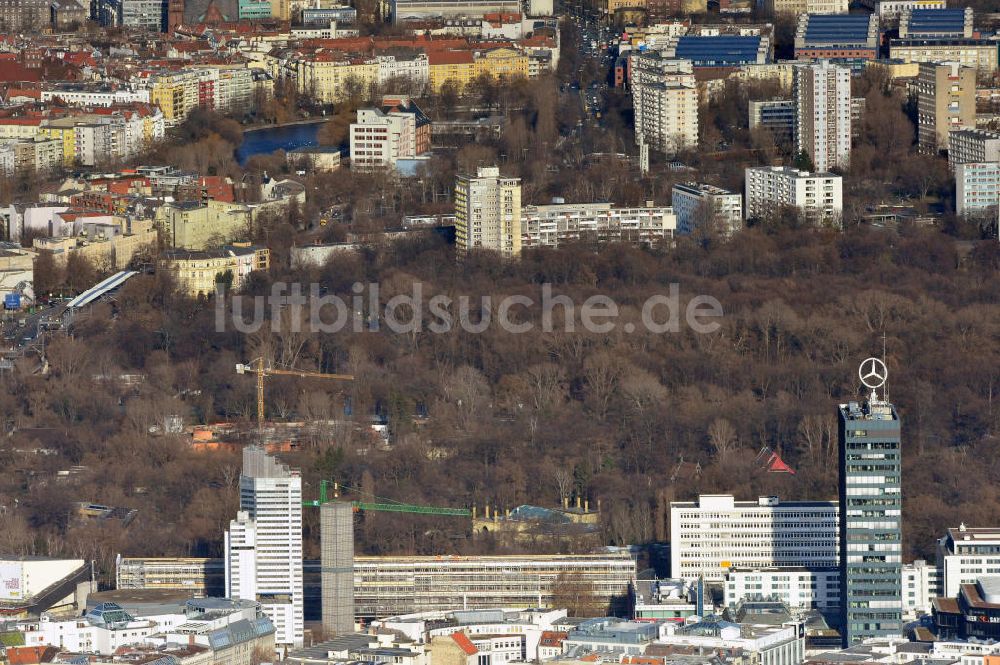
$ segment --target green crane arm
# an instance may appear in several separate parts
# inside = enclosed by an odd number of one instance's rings
[[[353,501],[352,505],[358,510],[409,513],[449,516],[457,516],[468,517],[472,515],[470,509],[456,508],[447,508],[406,504],[369,503],[367,502]]]
[[[471,517],[471,510],[462,508],[447,508],[398,503],[379,503],[356,501],[351,501],[354,510],[409,513],[448,516]],[[319,507],[323,504],[328,502],[328,480],[322,480],[320,486],[320,498],[316,500],[306,500],[302,502],[302,507]]]

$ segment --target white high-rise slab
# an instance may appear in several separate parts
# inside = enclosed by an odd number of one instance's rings
[[[258,601],[276,628],[275,644],[302,647],[304,638],[301,477],[298,472],[268,455],[258,446],[247,446],[243,452],[243,471],[240,478],[240,509],[225,536],[226,554],[226,593],[228,597]]]

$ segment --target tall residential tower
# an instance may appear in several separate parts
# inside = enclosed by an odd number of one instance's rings
[[[521,186],[519,178],[502,178],[497,167],[479,167],[475,176],[462,174],[458,176],[455,189],[456,243],[460,254],[476,249],[494,250],[505,257],[518,257],[521,252]]]
[[[258,601],[276,628],[275,641],[278,646],[302,647],[304,638],[302,527],[302,495],[300,473],[266,454],[261,447],[254,445],[243,449],[243,469],[240,479],[240,509],[225,536],[226,557],[225,564],[227,597]]]
[[[894,405],[878,395],[875,389],[884,387],[887,374],[884,362],[870,357],[862,363],[859,373],[863,384],[872,391],[865,403],[851,402],[839,405],[840,489],[840,549],[842,633],[846,647],[873,637],[902,635],[901,553],[901,448],[900,421]]]
[[[835,167],[846,167],[850,158],[851,142],[851,72],[850,68],[833,65],[824,60],[818,63],[796,68],[794,80],[796,150],[809,155],[816,171],[826,172]]]

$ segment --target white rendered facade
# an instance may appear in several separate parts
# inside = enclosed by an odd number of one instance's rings
[[[275,642],[280,645],[302,646],[304,637],[302,541],[302,502],[301,479],[299,473],[269,456],[259,446],[247,446],[243,452],[243,471],[240,478],[240,510],[226,534],[226,596],[257,601],[275,626]]]
[[[595,240],[653,242],[673,237],[677,227],[677,221],[672,209],[668,207],[618,208],[609,203],[585,203],[581,204],[563,204],[525,207],[521,209],[522,247],[533,247],[540,246],[555,247],[566,241],[591,238]]]
[[[963,524],[958,528],[950,528],[945,537],[938,541],[937,561],[941,571],[941,588],[943,596],[953,598],[958,596],[961,584],[974,584],[978,577],[989,575],[1000,575],[1000,528],[968,528]]]
[[[41,102],[49,102],[55,99],[59,99],[71,106],[91,106],[110,107],[114,105],[138,102],[149,103],[149,89],[129,89],[125,88],[115,89],[90,88],[81,86],[58,86],[51,89],[41,90]]]
[[[707,621],[683,626],[667,623],[660,626],[659,644],[701,647],[705,649],[741,649],[749,655],[749,661],[758,665],[795,665],[803,662],[805,654],[805,637],[800,632],[800,626],[793,624],[784,625],[717,622]]]
[[[469,175],[459,175],[455,189],[456,243],[460,252],[467,252],[478,248],[496,251],[505,257],[516,257],[520,255],[522,234],[521,211],[521,189],[520,178],[501,178],[498,167],[479,167],[475,176]]]
[[[840,606],[840,574],[838,568],[828,568],[810,569],[795,567],[775,567],[752,569],[730,569],[726,576],[724,588],[724,605],[732,607],[743,599],[763,599],[778,598],[794,609],[807,609],[832,610]]]
[[[703,214],[702,206],[710,206],[716,217],[726,224],[728,233],[734,232],[743,226],[743,200],[741,195],[712,185],[697,183],[685,183],[672,186],[672,205],[677,218],[678,233],[689,234],[694,230],[699,220],[699,215]]]
[[[811,217],[836,220],[843,211],[842,177],[828,173],[811,173],[788,167],[747,167],[745,185],[745,213],[747,218],[758,217],[769,213],[777,206],[785,205],[799,208],[802,212]]]
[[[698,95],[691,61],[670,59],[657,52],[644,52],[632,56],[632,90],[635,132],[637,140],[665,153],[671,154],[682,148],[696,147],[698,142]]]
[[[399,54],[386,54],[377,56],[378,70],[377,82],[382,86],[394,79],[403,79],[416,86],[421,87],[429,84],[429,61],[427,55],[423,53],[414,53],[409,57]]]
[[[410,159],[416,157],[416,116],[412,113],[403,113],[395,112],[385,113],[378,109],[358,109],[356,122],[350,125],[350,151],[352,167],[367,169],[392,168],[398,159]]]
[[[930,614],[932,599],[941,595],[941,585],[940,572],[937,566],[930,564],[923,560],[917,560],[912,563],[903,565],[901,582],[904,619],[914,619],[919,614]]]
[[[997,206],[1000,201],[1000,162],[985,162],[983,163],[964,163],[956,164],[955,169],[956,199],[956,212],[960,215],[967,215],[981,213]]]
[[[809,155],[816,171],[824,172],[836,167],[846,167],[850,158],[851,142],[851,69],[830,64],[827,60],[795,69],[794,92],[796,106],[795,129],[796,149]]]
[[[782,502],[775,497],[762,497],[756,501],[736,501],[732,495],[701,495],[696,502],[671,502],[671,577],[692,580],[703,574],[705,581],[723,582],[729,568],[758,568],[780,566],[798,566],[812,568],[829,568],[837,565],[838,509],[835,501]]]

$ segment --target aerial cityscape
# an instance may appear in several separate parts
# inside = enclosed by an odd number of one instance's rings
[[[996,0],[89,0],[0,0],[0,665],[875,665],[1000,665],[1000,150],[1000,2]]]

